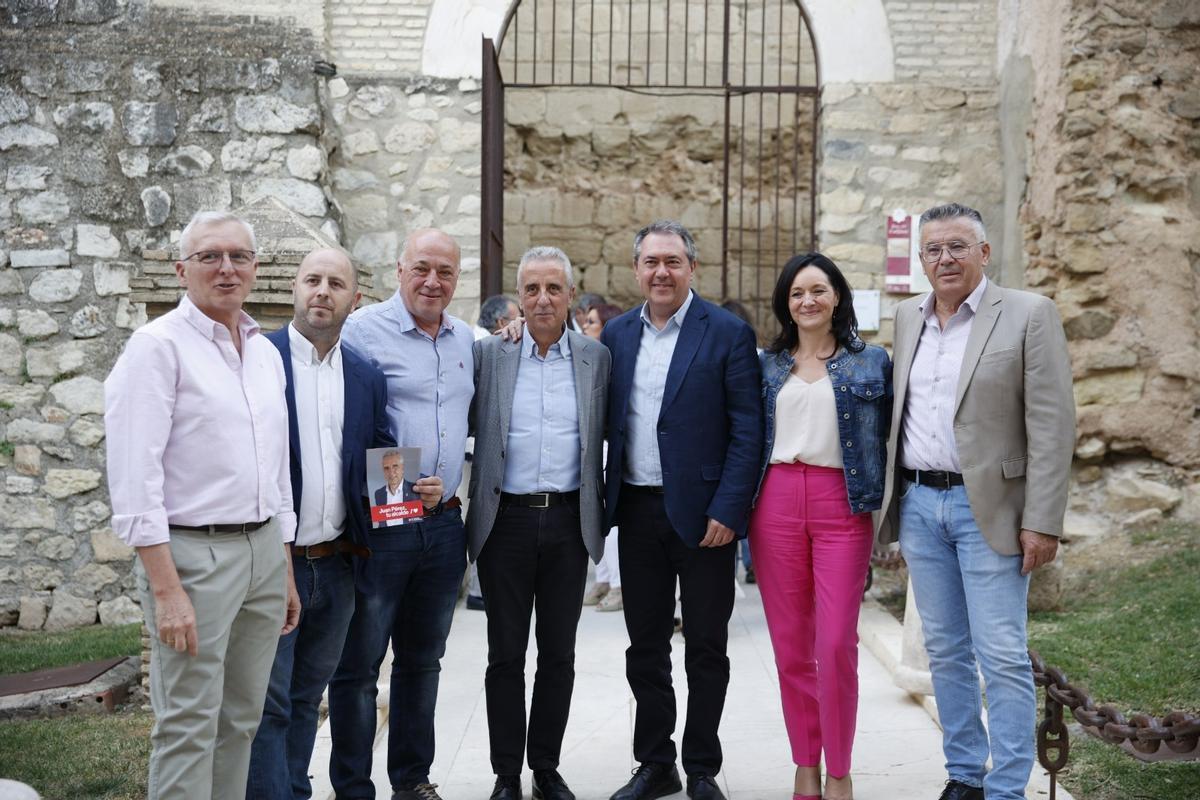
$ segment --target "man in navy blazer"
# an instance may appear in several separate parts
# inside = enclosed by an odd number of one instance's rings
[[[743,538],[756,483],[763,433],[755,333],[746,323],[691,291],[691,279],[698,265],[694,239],[678,222],[658,221],[640,230],[634,240],[634,271],[646,303],[607,323],[601,338],[613,355],[609,399],[605,529],[616,523],[621,532],[620,565],[629,648],[626,652],[627,676],[637,704],[633,746],[639,769],[611,800],[648,800],[681,790],[672,735],[677,720],[670,659],[676,580],[680,582],[689,698],[681,751],[688,796],[700,800],[724,798],[714,779],[723,764],[718,732],[730,672],[726,648],[734,597],[735,539]]]
[[[300,625],[279,640],[262,717],[252,748],[247,798],[277,800],[311,796],[308,768],[314,743],[321,697],[338,664],[354,607],[354,573],[349,554],[369,555],[367,531],[370,525],[365,495],[367,449],[395,446],[386,412],[387,396],[384,374],[340,342],[341,326],[360,298],[356,273],[348,256],[339,249],[321,249],[309,254],[300,265],[293,286],[295,312],[291,324],[266,336],[280,351],[286,378],[292,492],[298,521],[297,536],[291,549],[295,579],[301,602]]]

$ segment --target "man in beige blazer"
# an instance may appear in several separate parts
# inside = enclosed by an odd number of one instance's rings
[[[957,203],[930,208],[920,219],[920,256],[934,291],[899,304],[895,314],[894,405],[879,539],[885,545],[899,536],[925,633],[949,779],[939,800],[1023,799],[1034,758],[1035,692],[1026,641],[1026,598],[1030,571],[1054,559],[1066,506],[1075,428],[1071,373],[1064,333],[1054,303],[1046,297],[998,286],[983,276],[991,253],[980,213]],[[977,667],[982,669],[988,701],[989,729],[983,727]]]

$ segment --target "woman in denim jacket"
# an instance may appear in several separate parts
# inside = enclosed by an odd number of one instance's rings
[[[872,547],[872,512],[880,507],[884,481],[885,452],[891,415],[891,363],[884,349],[859,340],[851,289],[835,263],[817,252],[790,258],[776,285],[771,306],[783,329],[761,357],[766,440],[758,493],[750,521],[750,544],[779,674],[783,711],[796,766],[794,800],[819,800],[821,793],[820,760],[824,751],[826,773],[825,800],[847,800],[853,796],[849,773],[858,697],[857,619]]]

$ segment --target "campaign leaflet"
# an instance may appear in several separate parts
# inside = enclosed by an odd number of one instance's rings
[[[367,477],[367,491],[373,529],[402,525],[406,522],[421,518],[424,513],[423,503],[412,485],[420,478],[421,449],[416,447],[394,447],[390,448],[374,448],[366,450]]]

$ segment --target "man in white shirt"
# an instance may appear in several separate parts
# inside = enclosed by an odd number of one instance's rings
[[[138,551],[140,598],[151,640],[150,695],[155,716],[147,795],[152,800],[231,798],[244,794],[252,739],[260,719],[269,672],[278,637],[294,629],[300,610],[285,551],[297,528],[287,462],[288,422],[284,401],[285,374],[278,355],[241,307],[254,284],[257,264],[253,229],[241,219],[224,212],[199,212],[182,231],[176,272],[186,292],[177,308],[134,332],[105,383],[105,415],[108,475],[115,533]]]
[[[348,256],[339,249],[321,249],[309,254],[300,265],[293,283],[294,319],[288,326],[266,336],[280,351],[284,365],[291,446],[291,483],[298,524],[291,561],[302,606],[298,628],[278,639],[262,721],[253,744],[247,794],[248,800],[286,800],[311,797],[308,768],[317,728],[320,699],[337,666],[354,609],[354,569],[349,555],[368,555],[363,496],[367,448],[394,446],[386,411],[386,382],[382,373],[340,342],[341,326],[360,299],[356,273]]]

